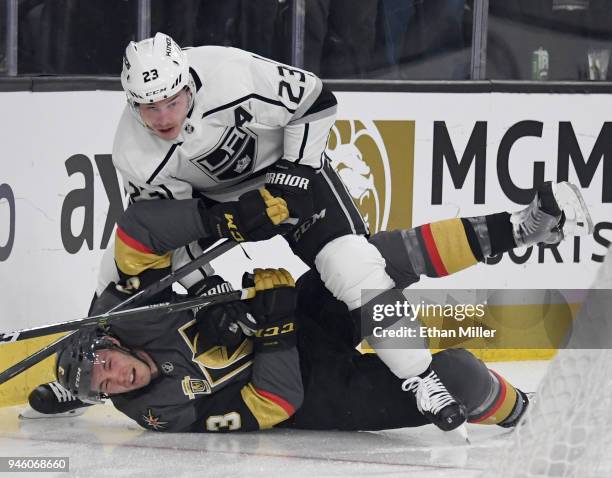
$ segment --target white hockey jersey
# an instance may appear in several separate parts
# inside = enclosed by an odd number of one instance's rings
[[[127,105],[117,130],[113,147],[113,162],[122,175],[125,187],[132,201],[159,198],[190,199],[194,190],[216,201],[236,200],[244,191],[264,185],[265,176],[260,172],[281,158],[316,168],[322,167],[322,157],[336,113],[336,101],[331,93],[323,89],[321,80],[311,73],[270,60],[239,49],[213,46],[186,49],[190,64],[190,71],[197,88],[193,107],[184,124],[180,135],[173,141],[162,140],[141,124]]]

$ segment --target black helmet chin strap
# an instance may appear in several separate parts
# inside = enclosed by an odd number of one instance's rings
[[[132,356],[137,359],[141,362],[146,365],[149,370],[151,370],[150,364],[140,356],[134,351],[128,349],[128,353]]]

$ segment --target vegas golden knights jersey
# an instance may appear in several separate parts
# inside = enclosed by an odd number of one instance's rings
[[[204,340],[198,340],[195,319],[190,311],[176,314],[153,317],[146,320],[133,321],[112,325],[112,333],[130,348],[146,350],[157,364],[160,374],[147,387],[133,392],[111,397],[115,407],[145,428],[157,431],[186,432],[247,431],[269,428],[289,418],[301,404],[303,393],[296,348],[254,356],[251,339],[244,339],[237,347],[203,346]]]

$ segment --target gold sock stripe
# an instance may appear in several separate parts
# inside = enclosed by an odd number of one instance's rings
[[[449,219],[436,222],[430,224],[430,229],[438,252],[448,274],[451,274],[469,267],[478,262],[474,255],[470,246],[461,219]]]
[[[501,376],[491,369],[491,371],[497,378],[500,384],[501,389],[499,398],[487,413],[477,420],[470,420],[471,423],[486,424],[497,424],[502,422],[510,416],[518,398],[518,394],[515,388]]]

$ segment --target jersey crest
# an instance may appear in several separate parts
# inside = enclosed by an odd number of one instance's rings
[[[248,129],[235,126],[226,128],[220,140],[212,149],[201,155],[190,160],[193,164],[210,177],[219,181],[226,181],[234,179],[239,176],[250,173],[254,167],[255,159],[257,156],[257,135]]]
[[[212,392],[210,384],[206,380],[200,379],[193,379],[189,376],[185,376],[182,382],[182,387],[183,393],[191,399],[193,399],[198,395],[210,395]]]

